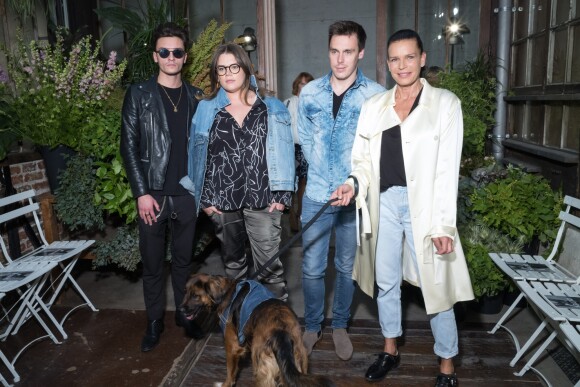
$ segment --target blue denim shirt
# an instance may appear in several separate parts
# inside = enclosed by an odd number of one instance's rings
[[[346,180],[351,170],[351,152],[361,108],[364,101],[376,93],[386,91],[382,86],[363,75],[362,71],[358,69],[354,85],[346,91],[336,118],[333,117],[333,91],[330,83],[331,73],[308,83],[301,91],[298,110],[298,124],[299,140],[305,157],[308,163],[307,185],[305,195],[312,200],[318,202],[326,202],[334,190]]]
[[[295,191],[294,145],[292,136],[290,115],[284,104],[278,99],[271,97],[260,98],[266,105],[268,113],[268,125],[266,157],[267,161],[269,182],[271,191]],[[215,98],[208,100],[201,100],[193,117],[188,148],[188,175],[182,178],[180,182],[188,191],[194,195],[196,202],[196,208],[200,208],[201,191],[203,187],[206,167],[209,133],[216,115],[219,110],[231,104],[224,89],[220,89]],[[251,85],[256,87],[257,83],[254,76],[251,76]]]

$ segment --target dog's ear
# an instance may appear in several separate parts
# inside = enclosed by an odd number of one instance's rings
[[[205,284],[205,289],[207,293],[211,298],[213,302],[217,305],[221,304],[225,293],[225,290],[223,278],[219,276],[210,275],[207,282]]]

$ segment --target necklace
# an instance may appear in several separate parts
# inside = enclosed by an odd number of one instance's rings
[[[177,108],[181,99],[183,87],[183,82],[180,88],[179,98],[175,104],[167,92],[164,86],[160,84],[159,84],[167,97],[172,105],[173,106],[173,110],[174,112],[178,112],[178,108]]]

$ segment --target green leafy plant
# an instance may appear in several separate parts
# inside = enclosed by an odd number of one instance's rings
[[[9,79],[4,70],[0,67],[0,160],[3,160],[12,146],[22,138],[13,129],[15,126],[15,114],[12,102],[13,99],[10,93],[7,83]]]
[[[77,151],[82,150],[83,144],[81,140],[90,126],[86,124],[103,111],[103,104],[122,77],[126,63],[116,64],[116,52],[111,52],[107,61],[100,60],[100,43],[93,44],[90,36],[86,36],[72,46],[70,50],[65,50],[63,34],[59,31],[56,38],[56,43],[53,47],[44,42],[32,41],[25,43],[19,34],[17,49],[12,53],[7,54],[9,75],[14,84],[12,105],[15,118],[15,125],[12,129],[17,133],[38,145],[53,147],[64,145]]]
[[[218,25],[217,21],[211,20],[192,45],[188,52],[188,60],[184,68],[184,77],[192,84],[202,89],[205,93],[209,92],[210,83],[209,76],[209,60],[212,56],[215,50],[223,41],[225,33],[231,24],[229,23]]]
[[[475,161],[480,161],[484,158],[486,134],[495,121],[493,116],[496,106],[495,92],[496,86],[496,80],[493,74],[493,64],[489,57],[480,52],[475,60],[466,64],[463,70],[459,71],[441,72],[438,76],[438,87],[450,90],[457,95],[461,101],[464,124],[464,137],[462,155],[464,159],[470,158]]]
[[[499,231],[486,225],[479,220],[475,220],[468,223],[461,231],[463,247],[474,292],[476,298],[480,298],[486,296],[490,297],[498,294],[510,284],[509,280],[495,264],[487,253],[493,252],[522,253],[524,246],[524,237],[520,236],[514,239]]]
[[[151,56],[154,49],[151,45],[152,36],[155,29],[158,25],[170,20],[171,14],[171,9],[170,2],[166,0],[157,1],[151,0],[147,0],[144,7],[141,1],[138,3],[140,8],[137,12],[128,8],[119,6],[106,7],[93,10],[98,16],[107,20],[115,27],[126,33],[128,41],[128,49],[127,58],[128,62],[127,71],[127,83],[137,83],[148,79],[157,72],[157,65],[151,60]],[[185,20],[178,20],[176,23],[184,25]]]
[[[552,242],[555,238],[559,224],[558,217],[562,204],[562,197],[561,192],[556,192],[552,190],[547,180],[541,176],[528,173],[516,168],[510,167],[505,178],[500,178],[474,191],[470,197],[472,204],[471,208],[486,225],[500,231],[513,238],[524,237],[524,243],[530,243],[535,235],[543,245]]]
[[[93,195],[95,191],[96,181],[92,159],[79,154],[67,160],[67,168],[60,173],[59,180],[60,184],[55,194],[56,198],[54,208],[59,218],[71,231],[79,230],[90,230],[97,229],[102,231],[105,227],[102,208],[94,203],[93,199]]]
[[[111,264],[128,271],[135,271],[140,261],[138,230],[136,222],[131,224],[119,227],[116,234],[113,239],[105,242],[103,241],[96,243],[93,251],[96,257],[93,261],[93,267],[95,268],[109,265]]]

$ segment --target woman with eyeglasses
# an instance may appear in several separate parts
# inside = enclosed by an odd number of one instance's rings
[[[255,271],[263,266],[278,250],[281,237],[281,213],[290,206],[295,183],[294,152],[290,114],[282,102],[275,98],[267,96],[258,87],[248,55],[239,45],[230,43],[219,46],[213,56],[210,71],[211,88],[208,96],[201,100],[192,121],[189,148],[189,173],[181,183],[194,194],[197,204],[212,220],[216,234],[221,243],[221,252],[227,277],[244,279],[250,275],[249,261],[246,255],[246,241],[249,239]],[[286,300],[288,296],[282,263],[277,259],[257,278],[279,299]]]

